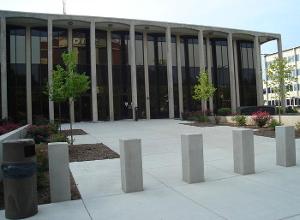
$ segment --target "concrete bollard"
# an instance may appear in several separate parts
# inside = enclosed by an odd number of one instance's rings
[[[243,175],[251,174],[255,173],[255,168],[254,147],[254,142],[253,131],[249,129],[242,129],[244,130],[238,129],[240,130],[234,130],[232,131],[233,137],[233,148],[234,168],[234,172]]]
[[[295,131],[293,126],[278,126],[275,128],[276,140],[276,164],[282,166],[286,167],[295,166],[296,164],[296,159],[295,138]]]
[[[182,160],[182,169],[183,181],[187,182],[188,183],[196,183],[205,181],[204,174],[204,170],[203,149],[203,139],[202,134],[187,134],[185,135],[181,135]]]
[[[71,200],[70,176],[69,165],[69,155],[68,144],[65,142],[56,142],[54,143],[49,143],[48,146],[49,169],[50,186],[50,190],[51,202],[59,202],[64,201]]]
[[[139,139],[131,139],[127,140],[121,140],[119,141],[120,145],[120,156],[121,170],[121,174],[122,190],[126,193],[134,192],[143,191],[143,180],[142,161],[141,144],[141,140]]]

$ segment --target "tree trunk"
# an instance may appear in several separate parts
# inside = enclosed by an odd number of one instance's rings
[[[58,108],[59,106],[59,131],[61,135],[61,104],[60,102]]]
[[[74,99],[70,99],[69,103],[69,107],[70,121],[70,134],[71,138],[70,143],[72,147],[73,145],[73,138],[72,123],[71,108],[73,100]]]

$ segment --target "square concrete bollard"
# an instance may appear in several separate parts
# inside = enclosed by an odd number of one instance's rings
[[[143,180],[142,161],[141,144],[141,140],[139,139],[131,139],[127,140],[121,140],[119,141],[120,145],[120,156],[121,170],[121,174],[122,190],[126,193],[134,192],[143,191]]]
[[[48,146],[49,169],[50,186],[50,190],[51,202],[59,202],[64,201],[71,200],[70,178],[69,163],[69,156],[68,143],[64,142],[56,142],[54,143],[49,143]]]
[[[275,128],[276,140],[276,164],[282,166],[286,167],[295,166],[296,164],[296,158],[295,137],[295,131],[293,126],[278,126]]]
[[[202,134],[184,134],[186,135],[181,135],[181,139],[182,159],[182,169],[183,181],[187,182],[188,183],[196,183],[205,181],[204,174],[204,170],[203,149],[203,139]]]
[[[233,137],[233,150],[234,168],[234,172],[243,175],[251,174],[255,173],[255,167],[254,146],[254,142],[253,131],[249,129],[242,129],[244,130],[238,129],[240,130],[234,130],[232,131]]]

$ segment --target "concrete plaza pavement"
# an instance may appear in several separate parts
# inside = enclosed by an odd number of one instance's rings
[[[82,200],[58,203],[40,206],[40,213],[31,219],[123,219],[243,219],[273,219],[300,219],[300,155],[297,161],[297,166],[288,168],[276,166],[275,161],[275,139],[255,136],[254,142],[255,150],[256,174],[241,176],[233,172],[232,130],[237,128],[222,126],[200,128],[181,124],[183,121],[173,120],[142,120],[137,122],[129,120],[124,121],[89,123],[76,123],[74,127],[84,129],[89,135],[75,136],[75,143],[104,143],[114,151],[119,152],[119,138],[142,138],[142,146],[144,181],[144,191],[126,194],[121,191],[120,159],[103,160],[71,163],[70,167],[81,194]],[[202,133],[204,141],[205,176],[206,182],[194,184],[188,184],[182,181],[180,135],[188,133]],[[297,153],[300,153],[300,140],[296,140]],[[4,217],[4,212],[0,211],[0,218]]]

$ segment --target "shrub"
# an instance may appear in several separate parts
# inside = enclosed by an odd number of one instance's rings
[[[51,134],[55,134],[58,133],[59,125],[59,124],[55,122],[53,123],[49,123],[48,126],[49,127],[49,131]]]
[[[268,128],[273,128],[271,129],[275,130],[275,127],[278,126],[282,125],[283,124],[277,121],[277,120],[273,118],[273,120],[272,118],[268,125]]]
[[[260,111],[256,111],[258,112],[253,113],[251,117],[252,119],[258,127],[262,128],[264,126],[269,122],[271,118],[269,113],[264,111],[265,112]]]
[[[42,142],[48,142],[48,141],[50,134],[51,133],[48,125],[42,125],[38,126],[34,125],[30,125],[27,131],[27,137],[32,138],[33,138],[36,144],[38,144]]]
[[[286,113],[298,113],[298,111],[294,108],[290,106],[286,108]]]
[[[0,135],[7,133],[16,129],[19,128],[19,125],[11,122],[7,122],[3,123],[0,127]]]
[[[187,120],[196,121],[205,122],[209,121],[207,115],[211,114],[209,110],[208,110],[204,112],[203,111],[199,111],[185,112],[182,113],[182,118],[183,120]]]
[[[232,118],[233,121],[239,126],[245,126],[246,124],[246,116],[242,115],[234,115]]]
[[[221,108],[217,110],[217,115],[223,116],[227,116],[231,114],[231,109],[229,108]]]
[[[51,136],[49,142],[68,142],[67,136],[65,134],[61,133],[57,133],[52,135]]]

